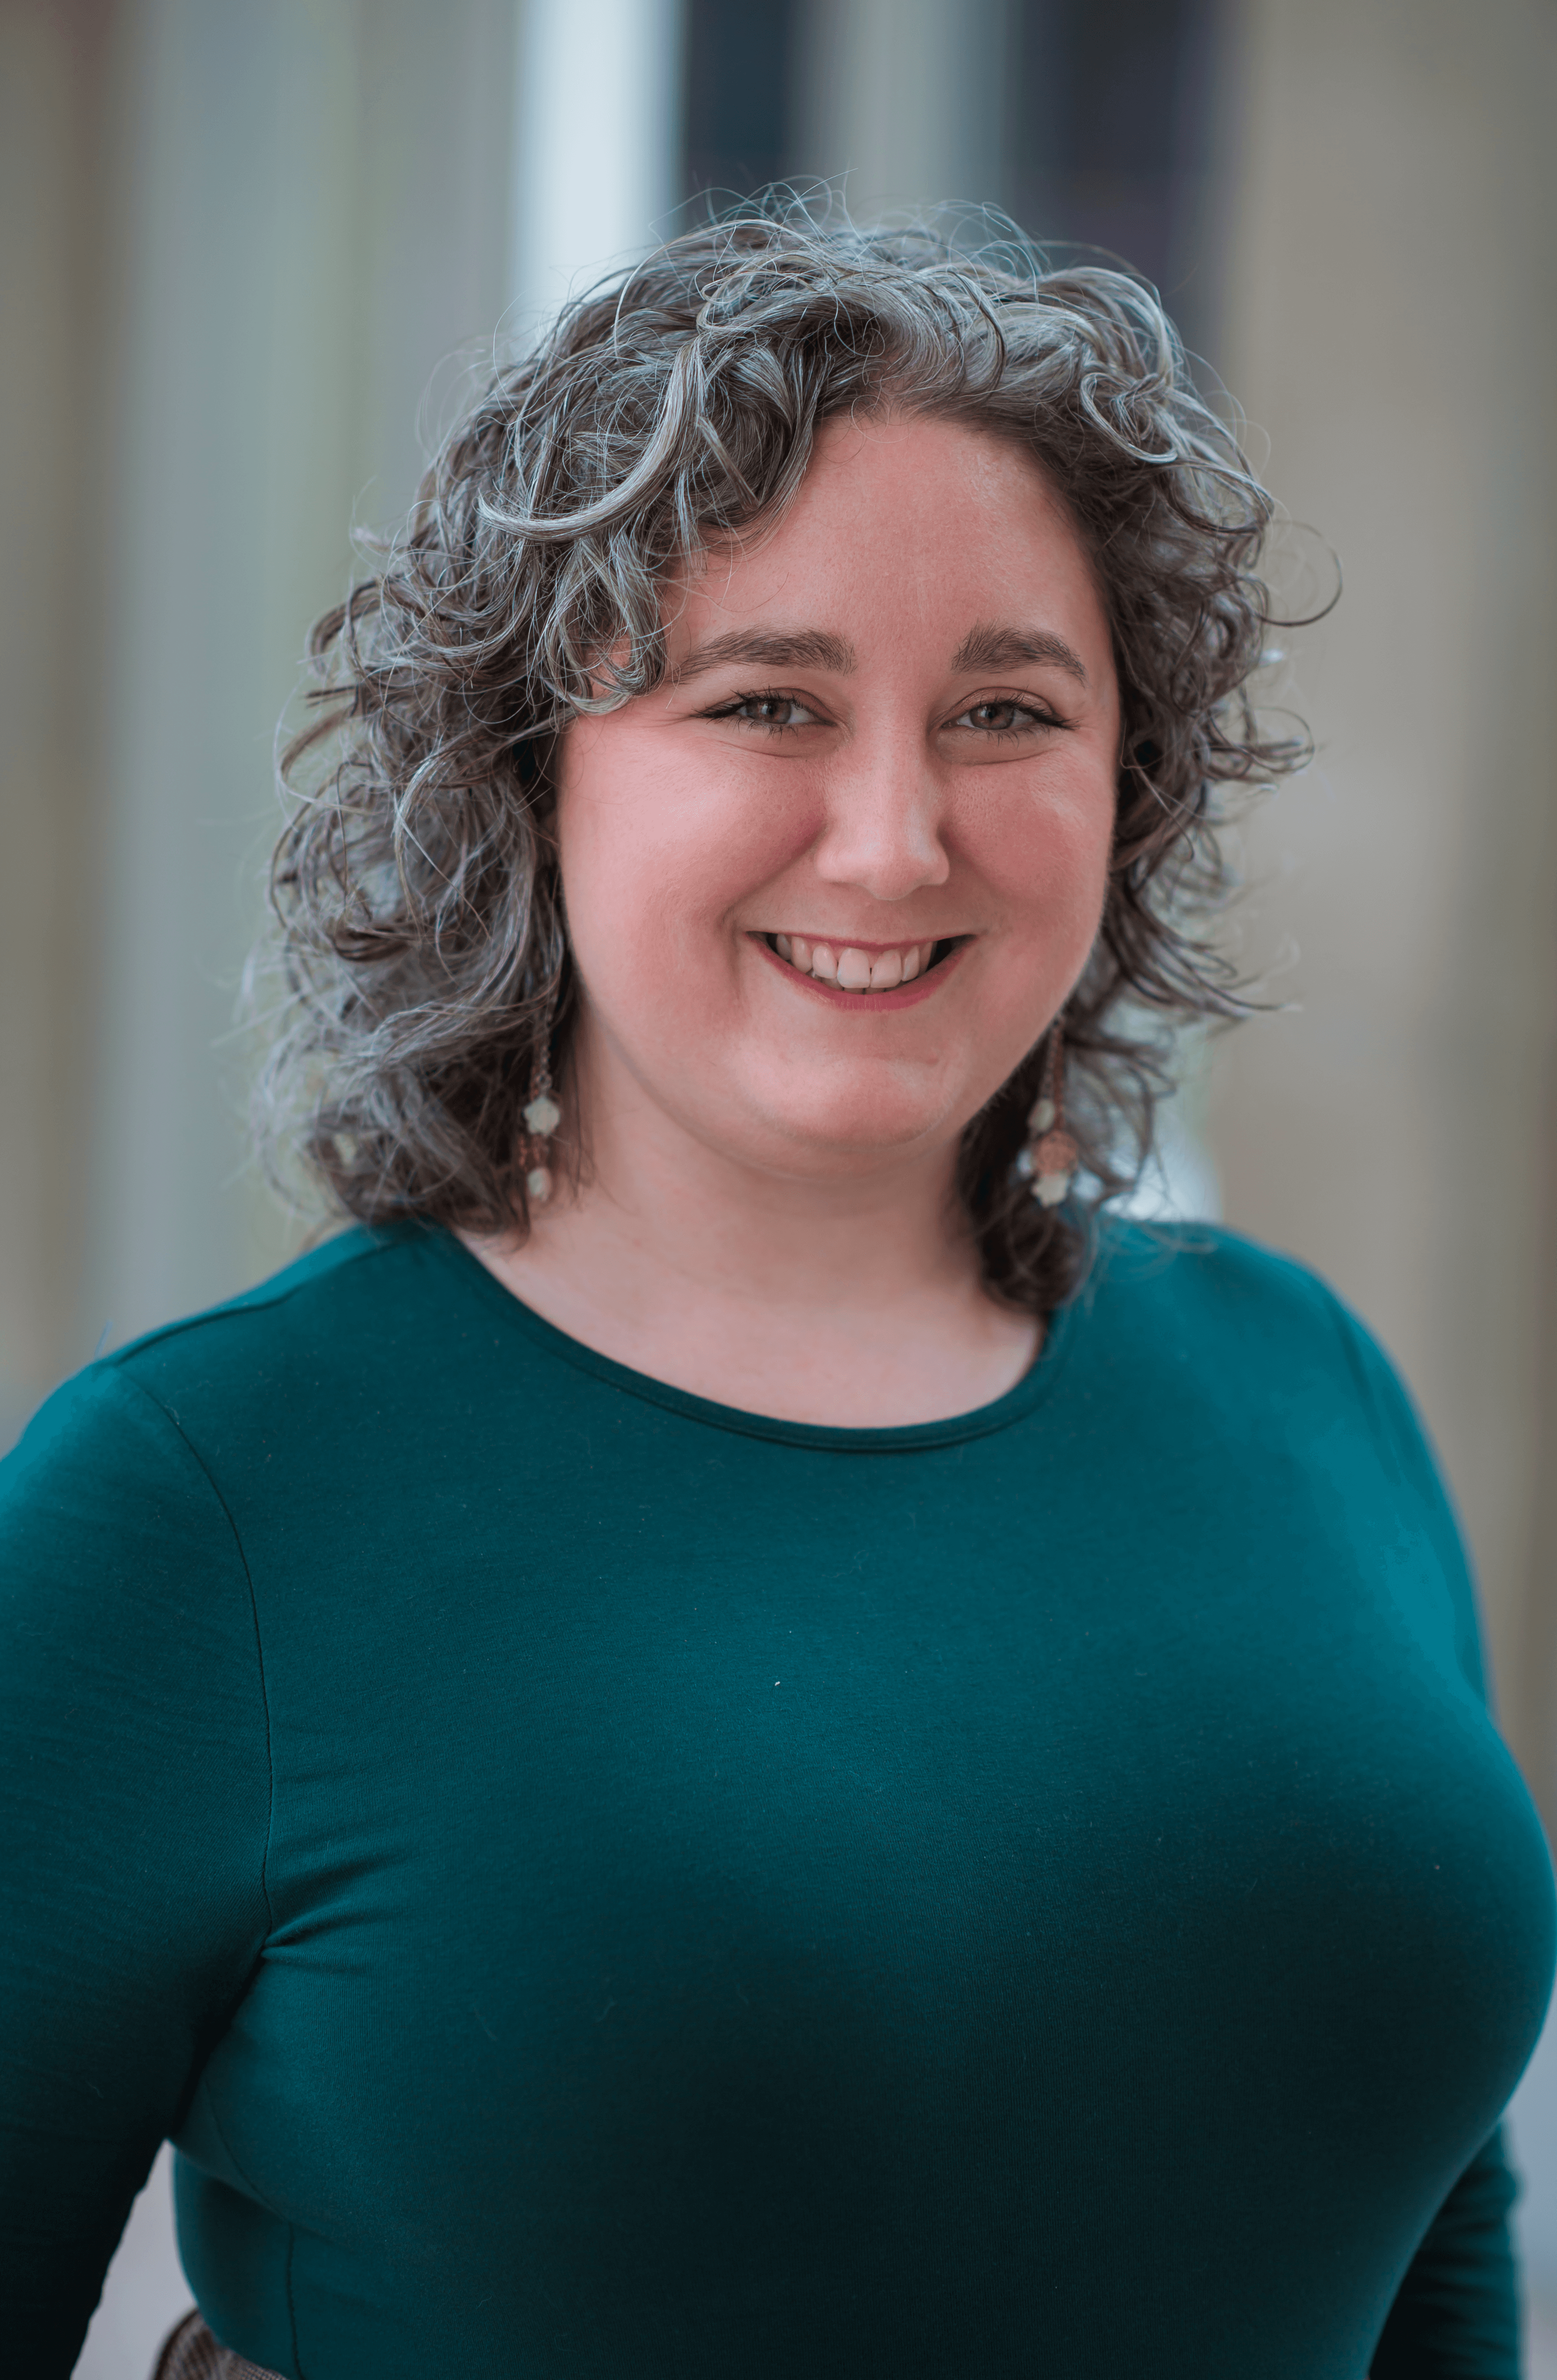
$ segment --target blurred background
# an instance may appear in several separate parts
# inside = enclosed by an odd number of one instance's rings
[[[1557,382],[1557,11],[1543,0],[0,0],[0,460],[7,561],[0,583],[0,1446],[93,1350],[250,1284],[298,1244],[247,1166],[234,998],[275,822],[271,751],[311,617],[346,587],[351,527],[393,519],[471,368],[532,327],[578,277],[773,176],[841,178],[857,216],[942,200],[994,201],[1039,237],[1113,249],[1159,284],[1195,352],[1247,409],[1250,448],[1293,519],[1282,584],[1298,601],[1327,591],[1332,546],[1345,580],[1334,615],[1292,639],[1283,696],[1313,724],[1317,762],[1241,826],[1237,955],[1282,1005],[1196,1060],[1156,1195],[1308,1259],[1358,1308],[1406,1371],[1442,1454],[1478,1561],[1502,1721],[1549,1823],[1557,1818],[1557,758],[1546,713],[1557,631],[1557,508],[1549,394]],[[183,2305],[160,2167],[138,2206],[80,2366],[88,2380],[135,2380]],[[1514,2103],[1536,2374],[1557,2374],[1557,2029]]]

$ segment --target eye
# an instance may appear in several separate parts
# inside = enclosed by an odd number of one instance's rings
[[[1029,734],[1037,729],[1060,727],[1066,723],[1051,712],[1015,698],[989,698],[974,704],[950,722],[952,726],[1003,737]]]
[[[780,733],[820,722],[819,715],[796,698],[784,693],[769,692],[742,696],[704,714],[716,720],[735,720]]]

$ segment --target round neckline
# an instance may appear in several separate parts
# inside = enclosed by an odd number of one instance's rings
[[[1075,1339],[1076,1299],[1047,1317],[1042,1343],[1036,1358],[1021,1378],[997,1399],[960,1415],[916,1424],[857,1427],[798,1422],[725,1405],[665,1382],[609,1357],[550,1323],[497,1279],[454,1232],[442,1226],[425,1226],[430,1247],[486,1305],[542,1351],[622,1391],[700,1424],[729,1433],[779,1443],[842,1452],[888,1453],[951,1446],[997,1432],[1015,1424],[1049,1399]]]

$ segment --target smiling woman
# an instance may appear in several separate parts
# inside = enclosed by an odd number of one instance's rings
[[[1515,2380],[1519,2352],[1498,2117],[1538,2034],[1553,1968],[1553,1890],[1538,1822],[1485,1706],[1475,1598],[1453,1517],[1409,1402],[1379,1350],[1320,1281],[1223,1232],[1132,1230],[1104,1211],[1149,1134],[1161,1060],[1137,1024],[1234,1010],[1207,932],[1218,786],[1299,757],[1260,738],[1244,695],[1267,618],[1258,553],[1270,506],[1140,285],[777,214],[696,232],[571,310],[452,434],[384,565],[318,629],[322,718],[288,756],[298,797],[274,868],[284,1026],[261,1101],[276,1148],[298,1149],[353,1226],[254,1293],[95,1364],[49,1403],[0,1474],[0,2048],[13,2152],[0,2175],[0,2281],[18,2369],[67,2374],[130,2197],[164,2136],[176,2142],[180,2250],[200,2306],[165,2347],[159,2380],[412,2380],[524,2371],[565,2380],[1053,2374],[1066,2380]]]
[[[477,1244],[492,1268],[534,1308],[596,1347],[681,1386],[799,1421],[894,1423],[945,1418],[1007,1390],[1032,1362],[1038,1318],[987,1296],[968,1231],[946,1229],[947,1149],[1018,1074],[1077,984],[1098,936],[1113,838],[1121,711],[1105,607],[1081,540],[1044,474],[1020,448],[956,421],[894,413],[824,423],[801,485],[770,534],[684,567],[667,593],[663,683],[571,728],[557,756],[553,832],[580,994],[568,1054],[568,1103],[587,1135],[588,1177],[537,1232]],[[761,1184],[770,1260],[788,1232],[809,1238],[813,1296],[754,1309],[750,1218]],[[646,1226],[665,1252],[700,1249],[695,1296],[685,1260],[642,1267]],[[870,1261],[854,1241],[870,1218]]]
[[[921,834],[937,835],[930,779],[956,815],[991,808],[975,753],[1007,763],[1008,812],[1079,772],[1062,744],[1101,760],[1109,842],[1085,946],[1000,1075],[988,1073],[957,1133],[957,1189],[986,1293],[1028,1315],[1050,1310],[1076,1286],[1086,1257],[1086,1204],[1040,1205],[1016,1167],[1061,1002],[1070,1123],[1093,1195],[1122,1186],[1150,1143],[1152,1095],[1164,1086],[1160,1025],[1238,1013],[1225,967],[1195,931],[1222,877],[1212,829],[1217,786],[1295,765],[1302,744],[1259,736],[1243,690],[1263,646],[1268,602],[1255,569],[1271,503],[1186,372],[1172,327],[1142,285],[1106,270],[1042,273],[1018,253],[954,254],[923,233],[870,236],[787,214],[695,232],[570,310],[539,350],[499,378],[446,444],[384,569],[317,629],[323,717],[289,756],[296,773],[322,745],[331,762],[279,852],[275,880],[292,1009],[260,1095],[281,1172],[299,1148],[348,1210],[372,1221],[412,1213],[486,1234],[525,1223],[529,1164],[508,1124],[541,1050],[561,1081],[576,1059],[577,941],[563,930],[556,820],[559,747],[627,703],[637,766],[673,765],[637,706],[670,700],[677,780],[722,707],[729,717],[712,781],[754,785],[736,740],[761,728],[797,764],[758,775],[801,832],[808,802],[849,786],[850,815],[880,812],[859,772],[908,767]],[[889,930],[865,889],[831,893],[827,915],[774,919],[825,952],[923,939],[897,897]],[[816,617],[775,591],[790,547],[823,574],[807,588]],[[563,1150],[575,1179],[586,1155],[584,1109],[573,1108]],[[917,906],[948,913],[964,896],[959,889],[923,887]],[[909,727],[896,711],[944,700],[964,707]],[[812,722],[798,696],[837,695]]]

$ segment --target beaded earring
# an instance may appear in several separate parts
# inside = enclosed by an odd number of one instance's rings
[[[542,1205],[551,1199],[553,1184],[549,1162],[549,1142],[562,1119],[562,1112],[553,1094],[546,1038],[542,1038],[532,1072],[529,1099],[521,1113],[529,1139],[525,1152],[527,1194],[532,1203]]]
[[[1051,1028],[1040,1092],[1027,1119],[1029,1137],[1016,1160],[1018,1176],[1030,1182],[1032,1196],[1046,1208],[1059,1206],[1069,1192],[1080,1156],[1077,1142],[1064,1127],[1063,1034],[1058,1021]]]

